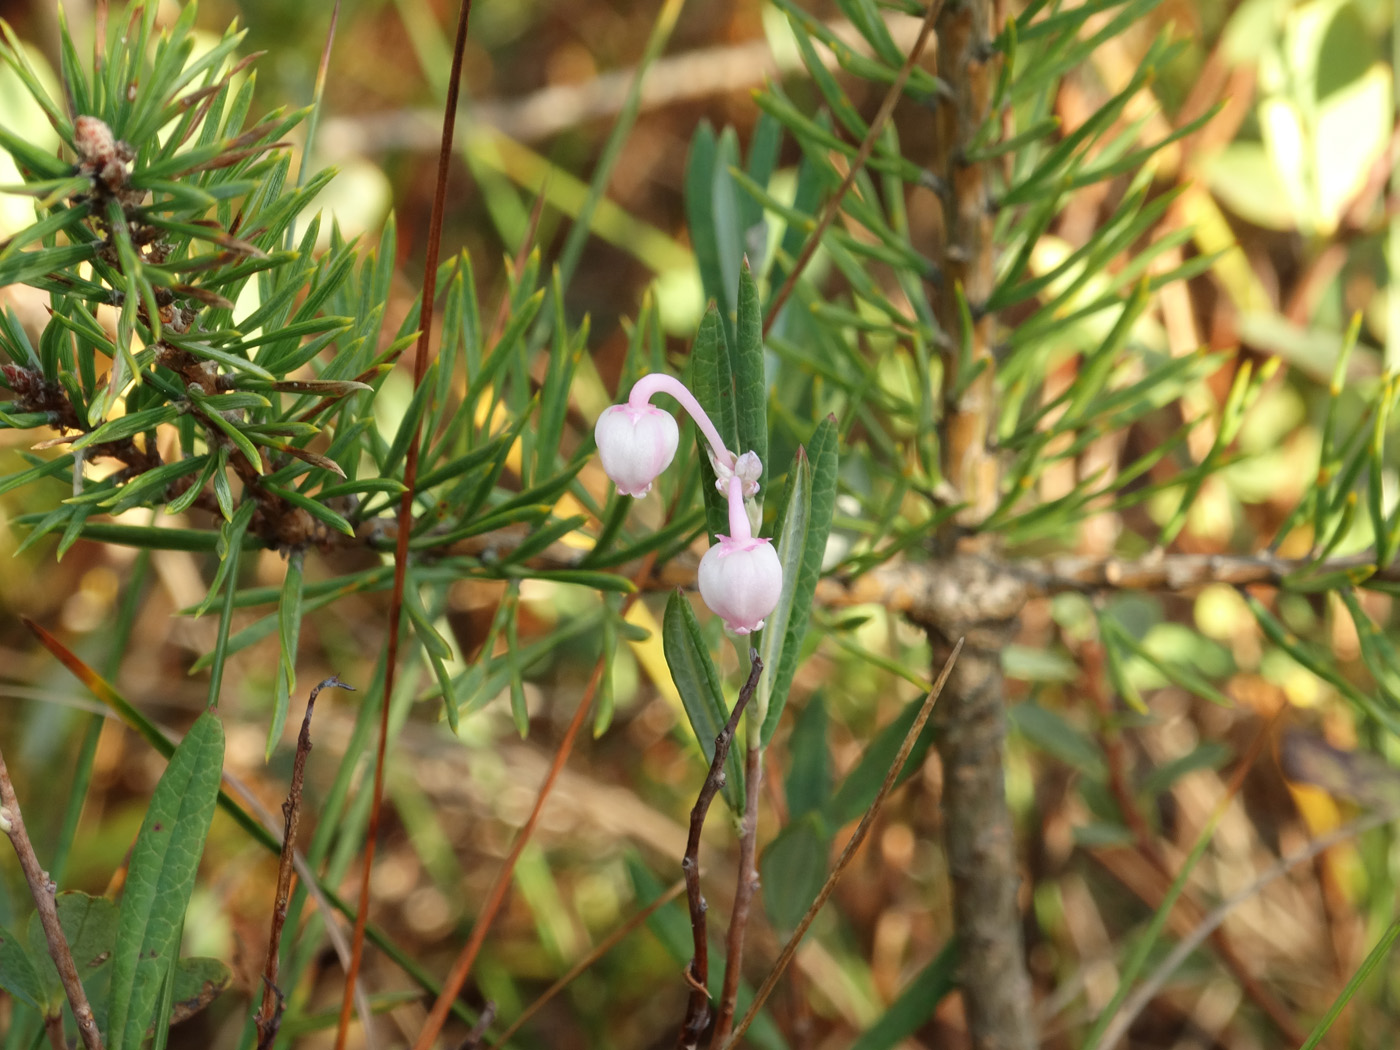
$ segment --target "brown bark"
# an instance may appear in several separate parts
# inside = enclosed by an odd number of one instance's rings
[[[955,518],[956,531],[939,538],[946,559],[921,589],[926,604],[914,602],[909,613],[929,630],[937,663],[960,637],[967,641],[935,716],[944,777],[943,816],[960,965],[960,984],[972,1045],[979,1050],[1034,1050],[1037,1044],[1031,1013],[1032,999],[1017,901],[1019,876],[1011,817],[1004,794],[1005,707],[1000,655],[1025,599],[1025,588],[997,562],[994,537],[974,534],[998,503],[999,468],[989,441],[995,417],[994,317],[984,309],[994,287],[993,211],[987,163],[969,160],[976,137],[990,119],[990,98],[1000,59],[992,47],[997,21],[993,0],[947,0],[937,20],[938,75],[949,91],[936,112],[937,164],[944,188],[944,242],[938,258],[943,276],[937,306],[945,341],[942,351],[943,413],[940,435],[943,477],[960,508]]]
[[[943,765],[943,831],[953,891],[953,909],[960,964],[960,985],[972,1043],[977,1050],[1034,1050],[1037,1044],[1031,1009],[1033,1000],[1026,963],[1017,898],[1020,882],[1013,829],[1004,786],[1005,715],[1000,650],[1008,641],[1026,592],[1015,578],[982,559],[959,558],[947,563],[940,579],[923,594],[922,608],[932,615],[925,623],[933,643],[936,666],[959,637],[965,645],[934,715],[938,748]]]

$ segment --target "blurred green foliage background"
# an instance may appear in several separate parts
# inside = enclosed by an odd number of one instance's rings
[[[1157,31],[1169,24],[1185,48],[1124,113],[1148,142],[1220,105],[1218,116],[1156,159],[1151,193],[1181,188],[1154,234],[1182,236],[1175,259],[1210,258],[1197,277],[1164,290],[1147,317],[1156,349],[1181,357],[1205,348],[1281,369],[1263,385],[1224,467],[1201,486],[1175,549],[1204,554],[1263,550],[1312,486],[1332,375],[1352,316],[1362,319],[1339,404],[1344,419],[1400,360],[1400,176],[1396,176],[1395,4],[1389,0],[1166,0],[1130,32],[1107,41],[1058,93],[1053,112],[1072,130],[1130,78]],[[1222,583],[1185,596],[1120,595],[1109,603],[1137,655],[1109,672],[1091,603],[1072,594],[1033,602],[1003,659],[1015,699],[1009,787],[1022,838],[1030,955],[1046,1047],[1070,1046],[1115,992],[1122,950],[1155,910],[1249,745],[1261,732],[1302,734],[1301,766],[1274,747],[1250,768],[1169,928],[1178,937],[1284,854],[1369,807],[1397,805],[1394,738],[1358,717],[1336,684],[1267,642],[1239,592]],[[482,303],[495,304],[542,197],[537,243],[548,266],[559,258],[655,22],[676,19],[579,256],[566,303],[571,325],[590,317],[588,353],[572,406],[585,416],[611,401],[635,319],[651,295],[667,352],[681,355],[705,305],[683,206],[686,154],[702,120],[751,140],[759,112],[751,92],[771,76],[806,109],[820,103],[777,12],[757,0],[692,4],[477,0],[467,52],[465,104],[443,240],[470,253]],[[516,877],[514,896],[487,943],[471,996],[510,1020],[640,904],[679,875],[685,817],[704,770],[653,636],[620,646],[612,677],[615,723],[576,754]],[[544,642],[524,681],[530,733],[521,740],[503,696],[448,733],[432,700],[409,711],[388,785],[391,816],[374,876],[375,920],[431,973],[447,969],[543,772],[601,643],[599,628],[570,630],[600,599],[529,580],[518,588],[520,644]],[[33,509],[23,488],[0,499],[0,723],[33,827],[58,829],[67,777],[91,703],[18,622],[22,614],[50,627],[158,722],[183,729],[205,702],[205,681],[189,667],[212,648],[212,622],[176,614],[202,600],[211,567],[190,552],[136,552],[81,542],[57,562],[51,540],[12,557],[24,535],[6,523]],[[1199,950],[1131,1029],[1130,1046],[1272,1047],[1310,1029],[1390,921],[1400,876],[1393,833],[1381,828],[1260,888],[1227,923],[1233,961]],[[754,1034],[754,1046],[961,1046],[963,1022],[954,998],[907,1030],[880,1021],[926,975],[948,938],[947,875],[938,843],[939,768],[931,758],[894,800],[799,957],[774,1030]],[[410,311],[420,284],[452,13],[441,0],[345,3],[328,71],[314,162],[341,170],[323,202],[347,236],[376,237],[392,207],[400,231],[390,328]],[[920,695],[930,659],[924,637],[881,605],[816,612],[833,633],[800,669],[769,777],[782,784],[796,727],[822,720],[834,772],[855,768],[863,747]],[[640,1048],[667,1043],[686,991],[665,942],[682,917],[677,905],[668,926],[639,932],[581,976],[519,1036],[519,1046]],[[257,984],[275,863],[218,816],[186,935],[191,950],[231,962],[235,989],[173,1036],[178,1045],[233,1046]],[[135,735],[113,725],[102,734],[90,793],[63,885],[101,893],[126,852],[161,764]],[[257,50],[258,110],[310,100],[330,16],[322,4],[204,2],[199,22],[215,35],[237,17]],[[290,773],[292,734],[263,762],[278,659],[275,635],[233,657],[224,682],[229,768],[275,811]],[[304,622],[300,679],[369,680],[385,620],[384,595],[349,597]],[[1285,628],[1327,652],[1354,689],[1376,692],[1354,616],[1336,595],[1289,595],[1276,609]],[[1085,519],[1070,537],[1026,534],[1021,553],[1137,554],[1177,507],[1168,496]],[[1383,968],[1330,1033],[1328,1046],[1380,1046],[1400,1030],[1394,967]],[[1122,181],[1077,192],[1033,253],[1032,271],[1045,273],[1083,242],[1124,190]],[[324,700],[307,794],[310,829],[351,735],[357,697]],[[1216,417],[1233,376],[1222,369],[1171,410],[1182,416],[1108,437],[1101,463],[1155,446],[1183,416]],[[507,587],[462,581],[442,618],[462,655],[480,650]],[[383,1046],[416,1034],[423,1010],[400,971],[373,953],[367,980],[390,1011]],[[324,952],[316,955],[290,1037],[323,1030],[339,1000],[340,970]],[[55,54],[51,5],[10,2],[0,12],[40,54]],[[0,118],[42,140],[46,129],[0,70]],[[894,120],[910,157],[927,153],[927,112],[902,105]],[[150,575],[118,646],[111,632],[138,559]],[[405,370],[388,379],[381,426],[390,434],[412,391]],[[1094,464],[1059,464],[1036,478],[1043,498],[1071,488]],[[245,585],[280,586],[283,560],[263,551]],[[1,198],[0,239],[30,220],[29,201]],[[25,435],[0,431],[0,473],[19,469]],[[28,906],[8,857],[0,921]],[[909,362],[889,356],[878,381],[896,394],[911,383]],[[1391,597],[1368,591],[1364,614],[1393,636]],[[790,194],[799,150],[785,143],[771,189]],[[9,286],[0,305],[42,319],[43,299]],[[883,94],[865,80],[842,80],[867,120]],[[858,542],[860,506],[838,503],[837,541]],[[1370,542],[1361,515],[1332,550],[1346,556]],[[771,959],[781,931],[757,925],[752,956]],[[631,622],[655,629],[665,594],[647,597]],[[911,240],[930,235],[932,208],[910,208]],[[1400,488],[1389,434],[1384,481],[1391,505]],[[1069,384],[1078,359],[1066,353],[1047,383]],[[731,883],[723,828],[708,853]],[[1327,745],[1363,759],[1315,768]],[[69,2],[68,19],[81,38],[91,13]],[[813,1],[803,7],[835,24],[837,5]],[[891,29],[907,48],[911,20],[899,15]],[[1116,694],[1141,697],[1147,713],[1127,711]],[[822,259],[816,275],[844,287]]]

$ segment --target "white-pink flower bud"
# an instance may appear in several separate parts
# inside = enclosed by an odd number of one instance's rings
[[[782,570],[776,551],[769,540],[752,536],[743,498],[744,481],[738,474],[731,474],[728,487],[728,504],[731,536],[720,535],[703,557],[698,570],[698,584],[701,595],[707,606],[724,620],[727,627],[740,636],[762,628],[765,619],[776,607],[782,592]]]
[[[776,552],[770,540],[753,538],[741,542],[726,536],[718,536],[719,542],[711,547],[702,558],[698,571],[699,590],[707,606],[724,620],[726,626],[737,634],[744,635],[762,628],[765,619],[776,608],[782,589],[782,569]]]
[[[638,497],[643,496],[649,491],[653,482],[672,461],[678,448],[679,434],[677,423],[670,414],[648,404],[628,403],[609,407],[600,415],[595,427],[595,440],[604,470],[622,493]]]

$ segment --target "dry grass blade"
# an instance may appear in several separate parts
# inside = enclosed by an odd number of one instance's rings
[[[679,897],[686,890],[686,881],[680,880],[673,884],[668,890],[631,917],[581,959],[533,1002],[491,1045],[489,1050],[499,1050],[553,998],[646,921],[661,908]]]
[[[404,489],[399,507],[394,576],[390,605],[386,673],[381,703],[379,736],[375,762],[371,806],[362,865],[361,883],[352,941],[351,959],[337,1029],[336,1050],[345,1048],[354,1000],[354,990],[362,957],[369,902],[372,867],[382,808],[385,762],[389,729],[389,712],[397,666],[408,559],[408,547],[421,446],[421,426],[414,429],[406,455],[404,471]],[[427,371],[443,218],[446,206],[447,184],[472,0],[462,0],[453,52],[452,67],[448,82],[436,183],[427,244],[419,332],[414,361],[414,391],[419,388]],[[368,1027],[368,1016],[361,1020]]]
[[[546,802],[570,754],[602,679],[605,661],[601,656],[595,666],[576,710],[561,740],[544,780],[541,784],[529,817],[517,836],[491,887],[471,935],[454,964],[414,1044],[414,1050],[428,1050],[434,1043],[473,965],[492,923],[505,899],[516,865],[538,822]],[[654,550],[644,560],[635,578],[638,582],[649,577],[656,559]],[[621,612],[623,617],[641,592],[635,591],[625,599]],[[674,510],[673,506],[667,515],[668,520]]]
[[[1396,810],[1392,808],[1359,819],[1315,840],[1304,847],[1282,858],[1263,872],[1251,883],[1224,900],[1205,916],[1190,934],[1179,941],[1135,991],[1125,1000],[1113,1022],[1106,1030],[1101,1043],[1103,1050],[1111,1050],[1127,1033],[1132,1023],[1176,971],[1222,924],[1235,909],[1264,890],[1268,885],[1298,865],[1308,862],[1332,847],[1396,819]]]
[[[768,976],[757,991],[747,1012],[735,1028],[733,1035],[724,1045],[726,1050],[736,1047],[766,1001],[771,995],[780,977],[792,960],[807,930],[830,896],[852,858],[863,842],[930,716],[963,647],[963,639],[959,638],[908,731],[879,791],[844,848],[837,862],[817,896],[785,945]]]

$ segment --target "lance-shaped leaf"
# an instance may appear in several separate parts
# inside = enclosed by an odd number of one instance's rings
[[[697,331],[692,347],[690,373],[688,385],[729,449],[736,452],[737,437],[733,380],[729,351],[724,338],[720,315],[715,305],[711,303]],[[711,537],[727,531],[727,500],[715,487],[716,477],[710,465],[707,444],[697,430],[697,445],[701,467],[702,491],[706,508],[707,526]]]
[[[897,998],[871,1027],[865,1030],[852,1046],[852,1050],[891,1050],[913,1035],[933,1016],[939,1005],[957,986],[957,969],[958,959],[955,942],[949,942],[929,964],[913,978]]]
[[[0,927],[0,988],[19,1001],[43,1013],[47,1012],[47,998],[45,986],[23,940],[4,927]]]
[[[155,791],[131,854],[129,871],[119,913],[108,1002],[109,1050],[139,1047],[151,1017],[166,974],[178,954],[178,934],[191,895],[200,858],[216,804],[222,772],[224,737],[217,715],[205,711],[177,748]]]
[[[764,360],[761,311],[756,282],[745,257],[740,274],[736,341],[733,358],[735,414],[738,444],[733,450],[737,455],[753,450],[764,465],[764,472],[759,482],[766,482],[771,473],[768,468],[767,386]]]
[[[729,713],[725,705],[718,673],[712,662],[690,603],[679,591],[674,591],[668,601],[663,620],[663,647],[667,663],[694,732],[707,761],[713,761],[716,739],[727,721]],[[744,810],[743,774],[736,749],[731,749],[726,761],[722,794],[733,812],[740,813]]]
[[[770,740],[782,712],[810,620],[811,607],[830,530],[836,495],[838,463],[837,438],[834,419],[830,416],[818,426],[811,443],[811,458],[800,448],[776,546],[783,571],[783,590],[776,608],[766,621],[760,649],[764,669],[756,698],[757,719],[762,723],[762,742]]]

